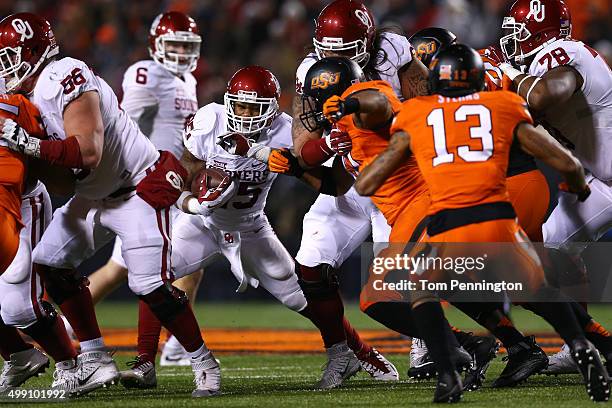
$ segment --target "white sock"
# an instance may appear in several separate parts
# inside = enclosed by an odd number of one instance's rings
[[[81,351],[82,353],[92,351],[104,351],[106,350],[103,338],[101,337],[94,339],[80,342]]]
[[[193,352],[188,352],[188,353],[193,360],[197,359],[208,353],[209,351],[205,343],[203,343],[202,346],[195,351]]]
[[[176,337],[172,335],[172,336],[169,337],[164,346],[164,351],[169,352],[173,352],[177,353],[182,352],[186,352],[182,345],[179,342]]]

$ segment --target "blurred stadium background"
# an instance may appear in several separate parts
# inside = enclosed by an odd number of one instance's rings
[[[38,13],[50,21],[60,44],[60,53],[83,60],[108,82],[121,98],[121,82],[125,69],[136,61],[148,58],[147,43],[148,30],[155,15],[167,10],[179,10],[189,14],[197,21],[203,40],[199,65],[194,74],[198,81],[199,106],[222,101],[227,81],[238,68],[250,64],[259,64],[273,71],[281,82],[283,91],[281,107],[288,112],[293,94],[295,70],[311,41],[314,25],[313,20],[328,1],[316,0],[187,0],[170,1],[74,0],[0,0],[0,15],[4,16],[14,12],[27,11]],[[440,26],[452,30],[461,41],[477,48],[487,46],[498,39],[503,14],[511,2],[507,0],[377,0],[364,2],[372,9],[379,25],[397,24],[409,35],[426,26]],[[267,213],[281,240],[292,254],[296,253],[300,243],[302,218],[317,195],[291,178],[280,176],[268,200]],[[609,0],[566,0],[572,12],[574,37],[588,43],[605,56],[609,64],[612,60],[612,17]],[[208,269],[200,289],[199,300],[219,300],[268,299],[266,292],[252,289],[238,298],[234,292],[236,285],[226,262],[219,262]],[[355,300],[359,292],[359,259],[354,256],[345,263],[341,277],[344,297]],[[111,247],[107,247],[80,268],[88,274],[105,263],[109,256]],[[132,296],[126,285],[108,298],[112,300],[128,299]],[[56,198],[54,203],[61,204],[62,198]],[[551,186],[558,184],[551,178]]]

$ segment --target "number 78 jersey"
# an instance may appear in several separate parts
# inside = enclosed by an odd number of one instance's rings
[[[445,209],[463,208],[487,203],[509,201],[506,189],[506,173],[510,148],[513,142],[515,128],[520,122],[534,123],[521,96],[505,91],[481,92],[463,97],[450,98],[436,95],[413,98],[404,103],[392,126],[391,132],[404,131],[411,136],[411,148],[424,179],[429,188],[432,204],[429,210],[430,215]]]
[[[252,158],[247,158],[231,154],[226,151],[217,144],[218,136],[228,133],[225,106],[215,103],[211,103],[199,109],[188,126],[183,137],[185,146],[194,157],[205,162],[207,168],[218,168],[228,173],[239,183],[236,195],[224,206],[215,210],[209,219],[216,228],[231,231],[241,231],[252,226],[253,221],[263,213],[268,193],[277,174],[269,171],[266,164]],[[274,148],[288,148],[292,147],[291,128],[291,117],[283,113],[274,119],[270,128],[259,136],[256,142]]]

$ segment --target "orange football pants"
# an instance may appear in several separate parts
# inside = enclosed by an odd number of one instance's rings
[[[495,278],[511,282],[522,282],[528,291],[533,293],[540,289],[544,283],[544,272],[536,253],[521,227],[512,219],[500,219],[470,224],[449,230],[431,237],[424,235],[415,249],[416,252],[423,243],[440,243],[433,246],[437,247],[437,256],[444,258],[475,257],[487,255],[486,265],[495,263]],[[425,277],[431,281],[443,281],[448,278],[443,272],[435,271],[427,271]],[[445,245],[448,243],[471,243],[468,245]],[[480,246],[479,242],[485,244]],[[470,277],[469,273],[465,274]],[[501,245],[497,243],[505,243]]]
[[[19,244],[19,237],[20,225],[19,223],[12,214],[2,207],[0,207],[0,274],[2,274],[8,267],[11,263],[17,252]]]
[[[427,212],[430,205],[430,198],[428,192],[418,196],[399,213],[393,226],[390,233],[389,242],[395,244],[381,251],[378,255],[379,258],[394,257],[397,255],[410,250],[410,242],[417,242],[422,234],[426,225]],[[376,275],[370,270],[368,277],[368,281],[360,293],[360,308],[363,312],[374,303],[388,301],[401,301],[402,297],[398,292],[389,290],[383,291],[374,290],[373,282],[380,279],[384,280],[384,275]]]
[[[542,227],[545,220],[550,201],[550,195],[547,182],[544,176],[538,169],[520,174],[507,178],[507,188],[510,200],[515,210],[520,225],[532,242],[543,242]]]

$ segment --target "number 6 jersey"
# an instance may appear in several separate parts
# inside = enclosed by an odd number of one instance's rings
[[[217,228],[230,231],[239,231],[253,225],[253,221],[262,215],[264,210],[268,193],[277,174],[269,172],[267,165],[255,159],[230,154],[217,144],[218,137],[228,132],[225,107],[219,104],[211,103],[199,109],[192,121],[193,128],[184,134],[184,144],[193,156],[206,162],[206,167],[222,169],[228,173],[239,182],[236,195],[224,206],[215,210],[210,217],[211,223]],[[288,148],[292,147],[291,130],[291,119],[286,113],[282,113],[274,119],[271,127],[262,133],[256,141],[261,144],[276,148]]]

